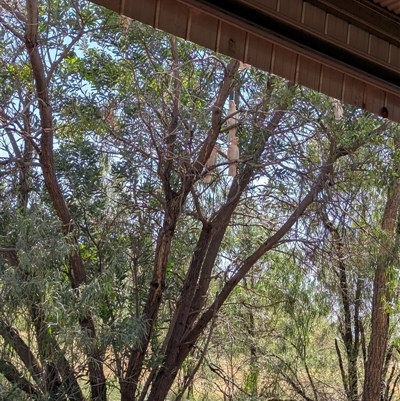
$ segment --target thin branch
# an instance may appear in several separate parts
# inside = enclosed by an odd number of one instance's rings
[[[353,153],[367,142],[367,139],[356,142],[348,147],[340,147],[333,156],[328,157],[328,159],[320,168],[320,173],[315,183],[297,207],[288,218],[284,224],[255,251],[247,258],[242,263],[224,286],[213,302],[198,320],[191,330],[187,332],[184,340],[188,345],[195,341],[211,319],[214,314],[221,306],[239,282],[248,272],[255,263],[267,252],[275,247],[279,242],[289,231],[314,201],[319,193],[323,190],[328,179],[332,164],[340,158]],[[389,123],[385,123],[376,129],[370,132],[367,138],[381,134],[387,127]]]
[[[0,17],[0,23],[9,31],[17,38],[21,41],[24,42],[24,40],[25,40],[23,35],[19,33],[16,29],[6,22],[5,22],[3,18]]]
[[[17,330],[0,321],[0,335],[8,345],[12,347],[18,355],[21,360],[24,364],[27,369],[32,375],[33,378],[40,387],[41,375],[42,371],[39,362],[37,361],[30,348],[18,334]]]
[[[339,366],[341,374],[343,384],[346,394],[349,395],[348,381],[347,378],[345,371],[341,354],[337,338],[335,338],[335,347],[338,358]]]
[[[9,362],[4,360],[5,359],[0,359],[0,373],[11,383],[34,399],[40,399],[43,393],[33,384],[29,381],[16,369],[14,365]]]
[[[204,224],[207,224],[207,220],[203,213],[203,212],[201,208],[201,204],[200,204],[198,195],[193,187],[192,186],[191,192],[195,207],[197,213],[196,216],[199,220],[201,222]]]
[[[80,28],[78,33],[70,42],[64,49],[60,56],[59,55],[58,59],[53,62],[48,71],[46,80],[48,84],[51,80],[55,71],[60,64],[68,54],[76,43],[80,40],[85,32],[84,32],[82,28]]]
[[[13,252],[17,252],[17,249],[15,248],[10,248],[0,247],[0,252],[9,253]]]
[[[200,356],[198,359],[197,363],[193,370],[191,372],[189,376],[186,380],[184,385],[180,392],[176,398],[175,401],[181,401],[182,398],[185,392],[193,380],[195,375],[200,367],[206,355],[215,325],[217,314],[215,314],[211,324],[210,330],[205,344]]]
[[[12,7],[5,1],[4,0],[0,0],[0,6],[11,14],[15,16],[18,20],[24,24],[26,23],[26,18],[24,14],[20,12],[16,9],[15,5]]]

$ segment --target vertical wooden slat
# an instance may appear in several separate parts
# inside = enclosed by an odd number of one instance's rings
[[[326,12],[314,6],[307,2],[305,2],[304,19],[304,24],[322,33],[324,32],[326,20]]]
[[[159,20],[160,16],[161,0],[156,0],[156,4],[154,20],[153,26],[157,29],[159,29]],[[170,12],[173,10],[167,9]],[[173,33],[171,30],[170,33]]]
[[[249,41],[249,36],[251,35],[247,32],[246,31],[245,44],[244,53],[244,57],[243,61],[246,63],[249,63],[248,58]]]
[[[351,25],[351,32],[350,39],[348,44],[359,51],[367,53],[368,52],[369,34],[368,32],[362,29],[361,29],[354,25]]]
[[[347,78],[348,78],[346,74],[343,74],[342,82],[341,87],[341,93],[339,99],[342,101],[344,101],[346,90],[346,86]]]
[[[299,54],[296,54],[296,60],[295,73],[294,82],[297,86],[299,84],[298,79],[299,81],[299,72],[300,68],[301,58]]]
[[[322,93],[322,88],[324,76],[324,67],[321,63],[319,75],[318,90],[318,91]]]
[[[229,56],[240,60],[244,60],[244,52],[246,40],[246,32],[238,27],[222,22],[221,27],[221,37],[219,45],[219,51]]]
[[[371,53],[372,41],[372,34],[369,34],[368,41],[368,47],[367,52],[370,56]]]
[[[388,62],[389,43],[379,38],[374,35],[371,35],[371,41],[370,54],[375,57],[381,60],[381,61]]]
[[[125,0],[120,0],[120,4],[118,13],[121,15],[126,15],[125,12]]]
[[[319,88],[321,69],[321,64],[319,63],[304,57],[301,57],[300,64],[298,79],[298,84],[308,87],[317,91]]]
[[[350,44],[351,36],[351,32],[352,24],[349,23],[347,26],[346,44],[348,45]]]
[[[276,49],[277,45],[274,43],[272,43],[271,59],[271,63],[270,72],[273,74],[275,74],[275,69],[276,53]]]
[[[191,22],[190,40],[211,50],[216,50],[217,35],[218,27],[218,19],[214,17],[209,16],[193,8],[191,18],[192,24]]]
[[[134,19],[142,22],[148,25],[154,26],[155,21],[156,7],[156,0],[146,0],[145,4],[144,2],[139,3],[129,0],[125,0],[124,15]]]
[[[304,24],[305,16],[306,6],[306,2],[304,1],[302,1],[301,17],[301,23]]]
[[[185,36],[185,40],[190,41],[191,39],[190,35],[191,31],[192,21],[193,9],[191,8],[190,7],[189,11],[186,28]]]
[[[324,28],[324,31],[325,35],[328,35],[329,20],[331,15],[332,14],[326,13]]]
[[[220,48],[221,34],[221,29],[222,21],[220,20],[218,20],[217,25],[216,39],[215,44],[215,48],[214,48],[216,52],[220,52]]]

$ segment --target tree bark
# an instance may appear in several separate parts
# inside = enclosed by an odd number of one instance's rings
[[[20,336],[17,330],[7,325],[2,321],[0,321],[0,335],[8,345],[12,347],[19,357],[28,371],[39,387],[41,384],[41,380],[42,370],[40,365],[33,354],[30,348]]]
[[[371,324],[371,336],[368,348],[368,355],[365,372],[363,396],[363,401],[380,401],[382,393],[382,374],[388,345],[389,317],[388,302],[390,302],[390,294],[388,294],[388,282],[387,271],[390,267],[395,257],[393,254],[394,248],[391,244],[395,241],[389,241],[381,245],[376,267],[374,279]],[[387,239],[392,239],[394,235],[399,212],[400,196],[400,180],[397,179],[392,190],[389,191],[382,221],[382,229],[385,234]]]
[[[337,275],[339,279],[339,286],[343,311],[343,322],[340,328],[340,333],[346,350],[347,362],[347,374],[345,373],[340,349],[336,339],[335,344],[344,388],[347,396],[347,401],[357,401],[359,397],[358,394],[358,359],[360,344],[360,326],[359,315],[361,288],[361,279],[357,280],[355,291],[352,295],[348,282],[348,274],[344,256],[345,252],[343,248],[344,244],[343,238],[337,227],[329,220],[328,213],[324,210],[322,218],[324,225],[331,234],[334,248],[335,248],[338,260]],[[354,314],[352,315],[351,311],[352,297],[354,300]]]
[[[40,390],[25,378],[12,364],[7,361],[0,359],[0,372],[8,381],[27,394],[33,399],[40,399],[42,394]]]
[[[202,170],[214,147],[219,134],[222,122],[221,111],[231,89],[234,76],[239,65],[238,61],[232,60],[227,67],[226,74],[217,99],[212,109],[212,123],[206,139],[199,152],[199,156],[183,179],[182,186],[177,193],[172,189],[170,181],[170,174],[173,166],[171,157],[174,153],[175,131],[179,115],[179,102],[180,90],[176,50],[174,40],[171,45],[174,62],[174,73],[173,108],[166,141],[169,156],[160,161],[159,174],[163,184],[165,199],[165,214],[163,226],[158,236],[154,260],[153,275],[147,300],[142,315],[149,323],[147,332],[141,346],[131,351],[125,376],[121,383],[121,401],[133,401],[137,390],[137,386],[142,369],[144,359],[151,336],[153,324],[162,300],[162,296],[165,286],[165,277],[171,244],[177,222],[181,214],[182,207],[195,182],[201,174]]]
[[[49,90],[44,67],[38,48],[38,5],[37,0],[27,0],[27,17],[25,37],[25,46],[31,63],[35,84],[42,132],[41,139],[41,148],[40,159],[45,185],[56,212],[63,224],[64,235],[73,233],[75,225],[57,180],[54,167],[53,152],[53,143],[54,131],[52,110],[49,95]],[[93,401],[106,401],[106,381],[104,373],[101,353],[97,347],[93,346],[87,350],[88,359],[89,377]],[[72,287],[76,289],[86,283],[86,270],[83,261],[78,252],[74,252],[69,258],[71,273],[70,278]],[[81,328],[85,331],[90,339],[94,340],[96,336],[95,325],[91,314],[88,310],[80,320]]]
[[[166,375],[171,377],[167,384],[162,384],[159,390],[161,395],[168,390],[172,383],[180,366],[187,355],[183,357],[182,361],[177,362],[181,357],[179,353],[183,339],[192,324],[200,313],[206,300],[206,294],[210,283],[212,270],[221,244],[230,221],[243,193],[249,184],[254,173],[254,168],[247,166],[240,180],[234,180],[230,189],[227,200],[210,222],[205,223],[202,230],[186,276],[182,292],[169,329],[163,348],[166,356],[161,369],[157,374],[149,398],[157,397],[153,390],[159,387],[158,380]],[[252,145],[254,159],[256,163],[265,149],[265,143],[278,125],[288,106],[284,106],[275,112],[266,130],[270,134],[265,138],[257,137]],[[165,372],[172,372],[171,375]]]
[[[356,151],[365,144],[369,137],[371,137],[383,131],[386,126],[385,124],[370,133],[366,139],[356,142],[352,145],[345,148],[340,146],[328,159],[320,168],[320,173],[314,185],[286,221],[277,232],[265,241],[256,251],[243,261],[241,265],[226,283],[211,305],[198,319],[192,327],[188,327],[183,336],[178,340],[174,339],[174,349],[168,347],[166,354],[166,358],[154,381],[149,397],[153,401],[164,401],[166,398],[180,367],[192,348],[211,320],[221,307],[235,287],[245,276],[256,262],[267,252],[277,245],[280,240],[284,237],[312,203],[330,179],[329,173],[333,165],[338,159]],[[175,338],[172,334],[171,338]]]

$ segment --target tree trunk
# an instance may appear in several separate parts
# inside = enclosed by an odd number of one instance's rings
[[[340,158],[345,156],[355,151],[364,145],[365,141],[355,142],[351,147],[340,148],[333,154],[328,159],[321,167],[319,176],[314,185],[286,221],[276,233],[267,239],[256,251],[243,261],[241,265],[227,282],[208,309],[202,313],[195,324],[191,325],[186,325],[186,329],[182,337],[175,338],[172,333],[174,347],[168,347],[166,351],[166,357],[163,365],[158,372],[152,385],[149,397],[150,401],[164,401],[184,360],[207,326],[236,286],[242,280],[252,267],[264,254],[270,250],[286,235],[307,209],[314,201],[317,196],[323,189],[326,183],[329,179],[329,172],[334,162]],[[385,125],[370,133],[371,136],[382,131]],[[181,330],[185,322],[179,322],[179,330]]]
[[[165,214],[163,227],[158,236],[154,260],[153,275],[148,296],[143,312],[143,316],[149,323],[147,332],[141,346],[131,351],[125,376],[121,383],[121,401],[134,401],[136,394],[137,386],[142,370],[143,363],[151,336],[153,323],[156,319],[165,286],[165,278],[171,244],[177,222],[181,214],[182,207],[194,183],[199,176],[216,143],[222,124],[221,110],[229,94],[235,74],[239,65],[238,61],[232,60],[229,64],[216,101],[212,111],[212,125],[200,150],[198,158],[192,165],[192,173],[186,175],[178,192],[174,191],[171,184],[172,158],[168,157],[160,160],[159,174],[162,181],[165,197]],[[179,109],[180,91],[176,45],[172,39],[171,46],[174,62],[174,77],[175,81],[173,98],[174,106],[165,142],[170,154],[174,154],[175,133],[179,117]],[[165,397],[176,375],[173,375],[172,380],[167,386]],[[164,395],[164,386],[162,391]]]
[[[388,344],[389,319],[388,302],[389,300],[387,271],[390,267],[394,257],[393,253],[394,247],[390,245],[393,241],[385,243],[381,246],[375,273],[373,289],[373,297],[371,323],[371,336],[368,351],[368,356],[365,373],[363,397],[363,401],[380,401],[382,390],[382,375]],[[399,211],[400,195],[400,180],[397,180],[393,189],[389,192],[382,222],[382,228],[388,239],[393,238]]]
[[[53,154],[53,140],[54,134],[53,117],[44,65],[38,49],[38,27],[39,23],[38,12],[38,0],[27,0],[27,19],[25,37],[25,45],[32,68],[35,83],[41,126],[41,150],[40,159],[45,185],[55,210],[63,225],[64,234],[71,234],[74,229],[74,223],[57,179],[55,172]],[[98,348],[94,346],[89,346],[87,351],[89,376],[91,391],[92,401],[106,401],[106,382],[101,354]],[[75,252],[68,258],[71,270],[70,279],[72,287],[76,289],[86,283],[86,270],[82,259],[79,253]],[[95,340],[96,336],[95,325],[91,314],[89,310],[80,320],[80,326],[91,340]]]
[[[381,265],[377,267],[375,275],[373,291],[374,291],[371,325],[372,326],[371,337],[368,350],[368,357],[366,366],[364,386],[363,401],[380,401],[382,386],[382,371],[386,353],[388,338],[389,315],[385,309],[385,302],[386,298],[385,293],[387,282],[385,267]]]

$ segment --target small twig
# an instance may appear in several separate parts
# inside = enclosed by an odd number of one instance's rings
[[[15,248],[10,248],[0,247],[0,252],[11,253],[13,252],[17,252],[17,249]]]
[[[176,401],[181,401],[182,398],[185,392],[193,380],[195,375],[200,367],[206,355],[215,325],[217,314],[215,314],[213,320],[212,320],[210,329],[206,342],[196,365],[187,378],[183,387],[178,395],[175,400]]]
[[[21,34],[10,25],[6,22],[5,22],[3,18],[0,17],[0,23],[9,31],[20,40],[23,42],[24,42],[24,36]]]

